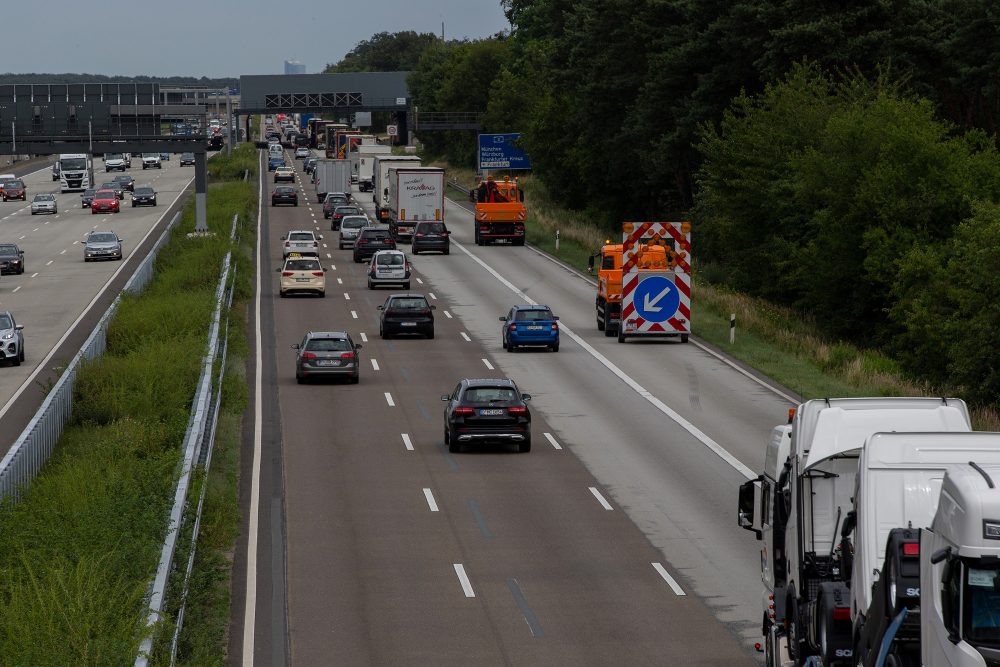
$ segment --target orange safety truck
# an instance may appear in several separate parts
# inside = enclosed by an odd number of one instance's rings
[[[523,246],[525,242],[526,207],[523,202],[523,192],[519,187],[517,178],[504,177],[502,181],[495,180],[493,176],[487,176],[485,180],[479,179],[476,187],[470,191],[470,201],[475,202],[475,240],[477,245],[486,245],[495,240]]]

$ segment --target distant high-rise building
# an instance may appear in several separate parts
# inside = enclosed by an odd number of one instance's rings
[[[305,65],[296,60],[286,60],[284,63],[284,74],[305,74],[306,70]]]

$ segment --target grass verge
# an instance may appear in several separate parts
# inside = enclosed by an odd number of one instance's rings
[[[805,398],[836,396],[908,396],[952,394],[907,378],[896,362],[880,353],[823,337],[814,324],[793,311],[707,283],[696,274],[692,293],[693,333],[699,338]],[[553,202],[542,184],[530,175],[521,178],[528,210],[527,239],[530,244],[576,269],[586,273],[588,258],[611,236],[586,220],[586,216],[563,209]],[[1000,415],[990,406],[970,406],[975,427],[984,430],[1000,430]],[[467,188],[475,183],[475,170],[465,168],[455,168],[443,162],[433,162],[446,169],[447,178]],[[737,315],[736,343],[729,344],[730,314]],[[555,242],[557,229],[560,239],[558,251]]]
[[[24,492],[20,503],[5,502],[0,511],[0,662],[9,665],[131,665],[143,633],[142,621],[147,588],[157,564],[172,495],[179,456],[206,338],[222,258],[228,248],[228,221],[238,212],[245,223],[256,209],[254,183],[224,182],[211,185],[207,200],[210,225],[221,233],[211,237],[189,238],[185,235],[195,227],[193,200],[185,209],[181,222],[157,261],[156,276],[142,295],[124,298],[110,328],[106,355],[80,369],[74,399],[74,414],[46,467]]]

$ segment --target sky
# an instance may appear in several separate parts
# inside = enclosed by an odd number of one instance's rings
[[[46,2],[19,2],[15,14],[19,26],[44,26],[44,30],[18,30],[10,23],[0,46],[0,72],[77,73],[120,75],[236,77],[242,74],[281,74],[285,60],[298,60],[306,66],[306,73],[318,73],[329,63],[337,62],[360,41],[376,33],[410,30],[440,34],[443,21],[446,39],[486,37],[510,28],[498,0],[256,0],[172,0],[168,2],[110,0],[100,3],[100,10],[72,0],[50,0]]]

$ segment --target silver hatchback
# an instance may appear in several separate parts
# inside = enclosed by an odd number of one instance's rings
[[[411,268],[404,252],[397,250],[382,250],[375,253],[371,259],[368,270],[368,288],[373,290],[376,286],[385,285],[401,285],[405,291],[410,289]]]
[[[370,222],[366,216],[360,215],[344,216],[340,226],[338,246],[342,249],[349,247],[353,247],[362,228],[369,226]]]
[[[355,344],[348,333],[343,331],[329,331],[325,332],[308,332],[301,342],[291,346],[296,352],[296,381],[302,384],[313,378],[330,377],[345,377],[353,384],[358,384],[360,377],[360,344]]]
[[[122,245],[123,240],[114,231],[95,231],[89,233],[84,242],[84,258],[85,262],[100,260],[122,260],[123,256]]]

